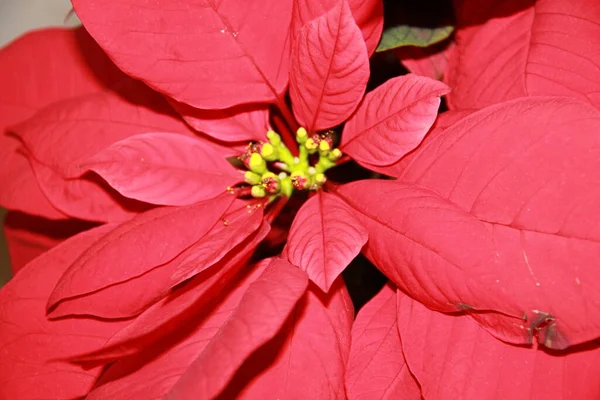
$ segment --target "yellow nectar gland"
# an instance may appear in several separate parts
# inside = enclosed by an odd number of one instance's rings
[[[290,151],[282,141],[281,136],[271,129],[267,133],[268,142],[252,143],[247,147],[247,151],[240,157],[248,169],[244,174],[244,181],[251,186],[250,193],[255,198],[269,197],[271,201],[279,196],[290,197],[294,190],[318,190],[326,183],[327,179],[325,172],[336,165],[335,161],[341,158],[342,152],[336,148],[332,148],[333,141],[331,137],[332,131],[321,134],[314,134],[310,136],[306,129],[302,127],[296,131],[296,140],[299,145],[300,153],[298,157],[294,157]],[[318,153],[318,161],[311,165],[313,158],[309,155]],[[268,170],[273,167],[273,171]]]

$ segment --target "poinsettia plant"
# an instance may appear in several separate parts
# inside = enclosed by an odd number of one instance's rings
[[[315,399],[598,398],[600,365],[599,202],[600,156],[600,6],[591,0],[454,1],[455,33],[446,26],[390,26],[381,1],[327,0],[212,1],[72,0],[84,27],[74,30],[51,29],[28,34],[0,51],[2,148],[0,205],[10,210],[7,229],[16,275],[0,292],[0,397],[14,399],[248,398]],[[342,272],[360,255],[388,279],[383,288],[374,281],[348,287]],[[404,45],[393,53],[412,73],[403,73],[397,64],[389,79],[381,79],[379,63],[389,63],[392,53],[372,54]],[[429,34],[436,40],[417,41]]]

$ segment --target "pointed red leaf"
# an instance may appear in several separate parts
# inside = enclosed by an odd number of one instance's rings
[[[597,39],[600,35],[600,3],[595,0],[577,0],[566,2],[559,0],[513,0],[501,2],[497,0],[465,1],[459,8],[458,14],[457,47],[455,56],[451,58],[447,78],[449,85],[456,89],[449,97],[450,106],[457,109],[470,108],[480,108],[503,101],[529,95],[562,95],[579,97],[600,107],[600,43]]]
[[[0,203],[3,207],[53,219],[62,219],[67,217],[52,206],[41,192],[26,158],[18,152],[19,142],[12,138],[5,136],[5,128],[29,118],[38,110],[54,102],[78,95],[99,90],[124,76],[111,62],[83,29],[70,30],[62,29],[44,29],[27,34],[0,50],[0,85],[2,89],[0,96],[0,181],[3,189],[0,193]]]
[[[88,229],[92,228],[94,225],[90,223],[73,219],[56,221],[17,212],[13,211],[9,211],[6,215],[3,222],[3,227],[7,246],[10,257],[10,265],[13,275],[28,263],[50,249],[54,247],[69,237]]]
[[[174,113],[163,98],[140,83],[132,80],[128,80],[114,89],[82,96],[54,104],[46,108],[27,121],[14,127],[13,131],[22,139],[28,152],[39,162],[51,168],[64,177],[78,177],[87,171],[79,165],[95,154],[114,143],[134,135],[152,132],[170,132],[183,134],[194,137],[195,135]]]
[[[97,175],[91,173],[81,178],[64,178],[51,168],[40,163],[29,154],[29,161],[32,169],[43,193],[55,207],[66,215],[76,218],[92,221],[103,222],[119,222],[128,220],[132,217],[151,208],[149,204],[126,198],[113,189]]]
[[[473,399],[512,399],[517,400],[542,399],[554,400],[581,399],[595,399],[600,397],[600,387],[596,378],[600,373],[600,348],[597,343],[588,343],[575,352],[556,351],[548,352],[541,349],[513,346],[496,339],[468,317],[447,315],[432,311],[399,292],[399,307],[398,312],[399,330],[407,362],[422,387],[424,398]]]
[[[61,278],[48,301],[48,308],[52,310],[51,315],[55,317],[63,315],[62,306],[71,301],[77,303],[77,297],[135,277],[171,260],[198,240],[216,224],[235,197],[227,193],[220,196],[186,207],[168,207],[151,210],[136,217],[120,225],[84,252],[69,268]],[[86,310],[82,307],[77,314],[86,314]],[[70,314],[75,311],[67,307]]]
[[[270,128],[269,123],[269,109],[267,105],[246,104],[222,110],[205,110],[193,108],[182,103],[178,103],[173,101],[172,104],[176,110],[180,113],[187,123],[196,130],[212,137],[216,139],[228,142],[241,141],[264,141],[266,133]]]
[[[421,392],[417,382],[406,364],[398,331],[396,290],[389,283],[371,300],[360,310],[352,329],[352,345],[346,372],[346,391],[349,399],[407,399],[421,399]]]
[[[68,400],[86,395],[102,371],[101,367],[84,369],[65,360],[79,353],[100,349],[108,339],[124,325],[124,321],[110,322],[103,320],[81,318],[50,321],[46,318],[45,306],[48,295],[67,266],[77,258],[79,254],[100,237],[113,228],[110,224],[79,234],[41,256],[24,268],[0,290],[0,399],[27,399],[42,398],[62,400]]]
[[[383,1],[379,0],[348,0],[349,7],[358,26],[361,30],[369,55],[373,54],[379,42],[383,28]],[[319,17],[335,6],[337,0],[323,0],[319,1],[309,0],[295,0],[292,16],[291,28],[294,35],[297,35],[304,25],[310,21]]]
[[[171,133],[147,133],[129,137],[113,144],[82,163],[82,167],[91,169],[100,175],[114,188],[124,196],[153,204],[179,206],[189,205],[213,197],[222,192],[230,185],[236,184],[243,178],[219,151],[219,147],[211,144],[210,142]]]
[[[306,272],[311,280],[326,292],[339,275],[358,254],[368,238],[367,232],[358,219],[354,217],[348,206],[336,196],[320,191],[306,202],[298,212],[291,227],[286,248],[289,261]]]
[[[445,129],[472,113],[475,110],[450,110],[438,115],[434,123],[417,148],[393,164],[382,166],[377,166],[362,162],[364,167],[376,172],[393,177],[399,177],[410,164],[413,157],[419,153],[419,149],[427,146],[429,142],[439,135],[443,135]]]
[[[264,221],[257,231],[225,256],[218,264],[184,284],[146,310],[110,339],[104,348],[98,351],[80,355],[77,360],[84,361],[110,361],[141,352],[148,348],[155,346],[157,342],[168,339],[172,336],[178,336],[179,326],[185,326],[188,322],[212,307],[214,302],[230,282],[234,280],[246,263],[258,245],[264,238],[269,231],[269,224]]]
[[[82,309],[87,314],[105,318],[125,318],[137,315],[167,295],[177,285],[216,264],[232,250],[256,231],[262,221],[262,212],[258,211],[248,215],[245,208],[229,225],[218,223],[199,240],[172,260],[161,265],[155,266],[142,274],[60,303],[60,315],[80,314]],[[233,218],[226,215],[225,218]]]
[[[440,96],[449,92],[449,88],[441,82],[420,76],[411,74],[391,79],[373,91],[367,94],[357,111],[345,125],[340,149],[358,161],[374,165],[388,165],[397,161],[417,146],[429,130],[436,118],[440,103]]]
[[[274,398],[295,400],[308,399],[345,399],[344,373],[350,350],[350,335],[354,309],[342,279],[336,281],[328,293],[322,293],[315,285],[311,285],[284,326],[275,338],[253,353],[236,374],[234,378],[219,398],[224,399],[257,399]]]
[[[450,57],[455,48],[455,41],[446,41],[427,47],[405,46],[394,50],[394,54],[409,71],[418,75],[440,80],[444,77],[448,66]]]
[[[2,182],[2,189],[0,192],[0,206],[5,208],[43,217],[50,219],[64,219],[68,217],[52,205],[46,196],[41,191],[32,169],[26,157],[23,153],[20,142],[16,138],[3,134],[3,130],[0,126],[0,182]]]
[[[531,343],[533,335],[548,348],[561,348],[600,337],[600,293],[595,262],[600,251],[600,235],[595,208],[600,200],[600,159],[593,149],[600,148],[600,111],[574,99],[558,98],[525,98],[493,106],[472,114],[447,129],[418,151],[397,181],[364,181],[341,186],[339,193],[354,209],[369,233],[366,253],[385,274],[410,295],[430,308],[442,311],[473,310],[473,315],[494,335],[514,343]]]
[[[290,73],[290,94],[296,118],[310,132],[326,129],[339,124],[349,117],[356,108],[364,93],[369,76],[369,67],[367,50],[359,29],[354,20],[346,0],[339,0],[332,9],[318,18],[310,21],[302,27],[292,51],[292,65]]]
[[[187,399],[198,398],[213,398],[222,391],[238,369],[252,352],[274,337],[282,327],[287,317],[291,314],[299,299],[304,295],[308,282],[306,274],[282,259],[274,259],[257,280],[252,283],[244,294],[239,305],[219,331],[206,346],[203,352],[193,362],[168,394],[167,398]]]
[[[206,347],[219,333],[219,328],[225,325],[228,320],[239,306],[244,294],[248,290],[249,286],[259,278],[269,263],[267,262],[248,268],[243,277],[228,288],[226,292],[221,294],[218,303],[209,311],[208,315],[199,314],[193,319],[178,328],[181,332],[186,334],[176,339],[177,343],[169,342],[163,343],[146,349],[142,353],[115,362],[106,372],[88,397],[89,400],[98,399],[128,400],[135,398],[143,399],[150,398],[161,398],[168,393],[198,356],[202,354]],[[239,333],[244,336],[247,332]]]
[[[259,3],[230,0],[219,1],[209,0],[173,2],[169,0],[158,0],[150,4],[144,0],[116,0],[104,1],[100,4],[83,0],[74,0],[74,8],[86,28],[123,71],[146,82],[151,87],[170,96],[179,101],[200,108],[225,108],[238,104],[256,102],[274,102],[281,96],[287,84],[289,56],[289,42],[287,30],[291,16],[292,1],[268,0]]]

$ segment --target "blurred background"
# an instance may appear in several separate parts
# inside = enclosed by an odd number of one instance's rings
[[[4,46],[15,38],[28,31],[42,27],[55,26],[68,27],[77,26],[79,22],[74,14],[70,13],[72,8],[71,4],[69,0],[0,0],[0,47]],[[3,229],[0,235],[0,287],[10,278],[10,263],[4,238]],[[0,208],[0,221],[4,220],[5,211]],[[2,182],[0,182],[0,190],[2,190]]]

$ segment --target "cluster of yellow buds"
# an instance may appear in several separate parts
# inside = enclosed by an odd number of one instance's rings
[[[327,179],[324,172],[336,165],[336,161],[342,156],[341,150],[333,148],[332,130],[321,134],[315,134],[309,137],[307,130],[301,127],[297,130],[296,139],[299,146],[299,156],[295,157],[283,142],[279,134],[271,130],[267,132],[267,141],[248,145],[246,152],[239,157],[247,169],[244,175],[245,182],[251,186],[251,193],[253,197],[260,198],[268,196],[276,197],[280,195],[291,196],[294,190],[316,190],[323,186]],[[318,154],[318,161],[311,166],[311,155]],[[270,168],[278,171],[273,173]]]

